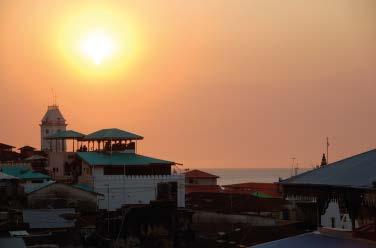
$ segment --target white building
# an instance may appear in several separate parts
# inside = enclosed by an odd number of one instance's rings
[[[67,152],[57,150],[53,150],[49,155],[51,168],[59,168],[55,176],[70,176],[73,182],[77,182],[90,188],[94,191],[103,195],[98,204],[100,209],[108,209],[112,211],[120,208],[126,204],[148,204],[153,200],[162,199],[176,201],[177,207],[185,207],[185,175],[171,174],[171,167],[176,163],[164,160],[144,156],[136,153],[136,141],[144,138],[135,134],[114,128],[111,129],[103,129],[88,135],[77,136],[77,151]],[[73,139],[72,135],[73,131],[64,131],[49,137],[52,141],[56,140]],[[74,132],[75,136],[83,134]],[[68,158],[73,159],[71,162]]]

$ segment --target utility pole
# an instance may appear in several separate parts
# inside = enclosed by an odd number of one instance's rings
[[[109,184],[105,184],[106,187],[107,185],[107,225],[108,233],[110,233],[110,216],[109,212],[110,200],[110,193],[109,195],[110,191],[109,189],[110,185]]]
[[[330,146],[328,137],[326,137],[326,151],[327,155],[326,153],[327,164],[329,164],[329,144]]]

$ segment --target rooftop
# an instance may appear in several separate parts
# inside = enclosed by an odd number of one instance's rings
[[[23,180],[43,179],[50,179],[50,176],[37,172],[32,171],[31,169],[25,166],[19,165],[15,165],[11,166],[5,166],[0,169],[3,173],[16,177]]]
[[[279,185],[276,183],[261,183],[250,182],[246,183],[242,183],[236,184],[224,185],[225,193],[226,191],[235,192],[249,192],[254,196],[263,198],[274,197],[280,197],[282,196],[280,192],[279,191]]]
[[[39,190],[49,186],[55,183],[55,181],[46,181],[48,182],[41,183],[25,184],[24,186],[24,190],[26,194],[30,194],[31,193]]]
[[[1,237],[0,240],[0,247],[8,248],[6,247],[13,248],[26,248],[26,247],[25,243],[23,239],[19,237]]]
[[[374,184],[376,181],[376,150],[372,150],[344,159],[298,175],[282,181],[281,184],[286,185],[314,185],[359,188],[375,188]]]
[[[376,243],[371,243],[361,240],[352,239],[336,237],[328,236],[322,234],[318,232],[314,232],[312,233],[308,233],[270,242],[265,243],[254,246],[251,247],[256,248],[292,248],[296,247],[313,248],[318,248],[316,247],[325,248],[367,248],[376,247]]]
[[[0,150],[7,149],[12,149],[16,147],[7,144],[1,143],[0,144]]]
[[[215,179],[220,177],[212,174],[210,174],[200,170],[195,169],[184,173],[187,179],[188,178],[193,178],[210,179],[212,178]]]
[[[65,228],[70,228],[75,226],[75,220],[70,218],[68,219],[64,216],[75,214],[75,210],[71,208],[66,209],[27,209],[23,210],[23,219],[24,223],[28,223],[31,229],[42,229]]]
[[[37,149],[36,148],[29,146],[25,146],[21,147],[17,150],[29,150],[33,151]]]
[[[115,152],[111,153],[89,152],[78,152],[77,155],[85,162],[90,165],[99,166],[143,166],[155,164],[161,165],[169,165],[176,164],[173,162],[144,156],[133,153],[129,153]]]
[[[84,140],[139,140],[143,139],[143,137],[139,135],[129,132],[115,128],[112,128],[108,129],[102,129],[100,130],[87,135],[84,138]]]
[[[47,111],[42,119],[42,124],[53,125],[66,125],[65,122],[65,120],[57,105],[51,105],[53,106],[48,106],[48,110]]]
[[[14,180],[19,178],[9,175],[8,175],[4,173],[0,172],[0,180]]]
[[[53,134],[46,136],[46,139],[80,139],[86,136],[83,134],[73,130],[65,130],[67,131],[63,131],[57,132]]]

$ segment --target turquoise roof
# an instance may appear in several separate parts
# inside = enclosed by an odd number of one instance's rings
[[[86,135],[81,133],[80,133],[73,130],[65,130],[67,131],[63,131],[57,132],[53,134],[47,136],[46,138],[49,139],[80,139],[84,137]]]
[[[95,192],[93,187],[87,184],[86,184],[78,183],[80,184],[71,185],[74,187],[81,190],[91,193],[96,194],[101,194],[96,192]]]
[[[143,139],[143,137],[139,135],[129,132],[115,128],[111,128],[109,129],[104,129],[91,133],[84,137],[84,140],[139,140]]]
[[[28,194],[39,190],[55,183],[55,181],[46,181],[48,182],[40,183],[36,183],[28,184],[24,185],[24,190],[26,194]]]
[[[108,153],[90,152],[77,152],[78,156],[89,165],[116,166],[138,166],[156,164],[161,164],[170,165],[175,164],[174,162],[153,158],[140,155],[133,153],[129,153],[113,152],[112,154]]]
[[[2,172],[9,175],[16,177],[23,180],[46,179],[50,179],[50,176],[37,172],[32,171],[31,169],[25,166],[18,165],[14,165],[12,166],[6,166],[1,168]]]

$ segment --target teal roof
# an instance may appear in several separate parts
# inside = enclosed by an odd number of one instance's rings
[[[259,198],[272,198],[274,197],[270,195],[262,192],[256,191],[254,192],[252,192],[251,195],[256,197]]]
[[[46,179],[50,179],[50,176],[37,172],[32,171],[31,169],[25,166],[17,165],[13,165],[15,166],[6,166],[1,168],[2,172],[9,175],[16,177],[23,180]]]
[[[91,133],[84,137],[84,140],[139,140],[143,139],[143,137],[139,135],[129,132],[115,128],[111,128],[109,129],[104,129]]]
[[[71,185],[74,187],[81,190],[91,193],[98,195],[98,194],[101,195],[101,193],[99,193],[95,192],[93,187],[89,185],[80,183],[80,184]]]
[[[25,173],[21,175],[20,174],[20,179],[26,180],[41,179],[51,179],[51,177],[47,175],[37,172],[32,171],[30,170]]]
[[[46,139],[80,139],[84,137],[86,135],[81,133],[80,133],[73,130],[65,130],[67,131],[63,131],[57,132],[53,134],[46,136]]]
[[[90,152],[77,152],[78,156],[89,165],[116,166],[139,166],[155,164],[161,164],[170,165],[174,164],[174,162],[153,158],[140,155],[133,153],[129,153],[113,152],[112,154],[108,153]]]
[[[46,187],[55,183],[55,181],[46,181],[48,182],[40,183],[36,183],[28,184],[24,185],[24,190],[26,194],[29,194],[33,192],[37,191]]]

